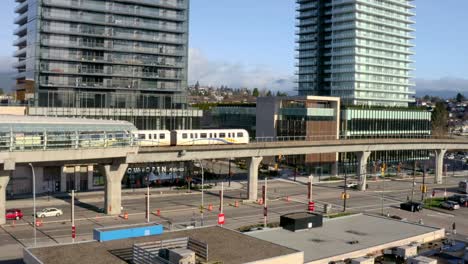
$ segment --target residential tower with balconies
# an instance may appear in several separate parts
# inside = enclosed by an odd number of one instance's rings
[[[414,101],[411,79],[412,34],[414,25],[411,0],[297,0],[297,28],[298,89],[299,95],[315,95],[336,96],[341,97],[344,105],[395,106],[405,106]]]
[[[189,0],[15,0],[19,3],[15,10],[18,15],[14,22],[19,26],[14,33],[18,37],[14,44],[18,49],[13,55],[19,59],[15,66],[17,70],[17,98],[29,102],[33,107],[29,114],[36,115],[87,116],[131,120],[140,128],[160,129],[190,128],[193,122],[192,117],[199,117],[201,113],[197,110],[191,111],[187,108],[185,92],[187,87],[188,25]]]

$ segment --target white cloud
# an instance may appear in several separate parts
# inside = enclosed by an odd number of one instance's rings
[[[445,77],[440,79],[425,79],[417,78],[415,79],[416,85],[416,89],[436,91],[451,91],[464,92],[468,92],[468,79],[459,78],[451,77]]]
[[[252,88],[256,87],[260,89],[267,89],[275,91],[279,90],[287,92],[292,92],[295,85],[294,81],[295,77],[287,74],[277,72],[265,65],[251,65],[229,61],[220,61],[210,60],[200,49],[189,49],[189,83],[193,84],[198,81],[203,85],[210,85],[215,86],[226,85],[230,87],[237,88],[243,87]]]

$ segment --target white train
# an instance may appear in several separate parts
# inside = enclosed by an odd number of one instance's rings
[[[167,130],[141,130],[133,132],[136,141],[139,146],[149,147],[152,146],[177,146],[202,145],[249,144],[249,135],[247,131],[242,129],[210,129],[208,130],[175,130],[171,131]]]

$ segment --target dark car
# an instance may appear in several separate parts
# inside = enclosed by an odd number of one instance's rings
[[[423,204],[417,202],[413,202],[409,201],[410,202],[401,203],[400,205],[400,209],[412,212],[418,212],[423,210]]]
[[[6,219],[9,220],[18,220],[23,218],[23,214],[21,210],[19,209],[10,209],[6,211]]]
[[[453,201],[457,203],[462,207],[466,207],[468,202],[468,195],[455,195],[448,197],[449,202],[450,201]]]

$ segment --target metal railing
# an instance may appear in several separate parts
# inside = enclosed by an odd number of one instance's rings
[[[264,137],[258,137],[250,139],[250,143],[274,142],[293,141],[320,141],[343,140],[353,140],[366,139],[370,140],[375,139],[375,140],[382,139],[444,139],[454,139],[453,135],[442,138],[427,134],[416,134],[394,135],[390,134],[386,135],[367,135],[361,134],[359,135],[346,135],[332,136],[326,135],[320,136],[286,136]]]
[[[132,134],[124,132],[93,132],[93,133],[74,131],[69,131],[67,132],[44,132],[40,133],[22,132],[14,132],[0,133],[0,152],[11,152],[49,150],[74,149],[116,148],[117,147],[134,146],[135,142]]]

